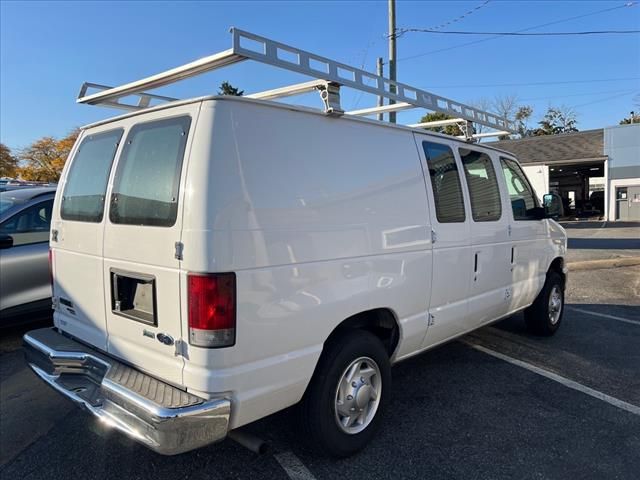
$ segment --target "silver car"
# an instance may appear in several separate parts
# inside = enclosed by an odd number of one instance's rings
[[[0,326],[5,326],[23,321],[47,318],[51,311],[51,291],[48,259],[50,222],[56,187],[36,187],[0,192]]]

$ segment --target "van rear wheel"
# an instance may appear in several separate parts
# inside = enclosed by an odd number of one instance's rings
[[[391,381],[390,364],[387,352],[379,339],[368,331],[353,330],[329,342],[325,348],[310,384],[299,407],[300,423],[305,439],[311,443],[311,447],[319,449],[326,454],[337,457],[345,457],[353,454],[365,447],[375,434],[381,420],[381,414],[389,393]]]
[[[547,276],[544,287],[532,305],[525,310],[525,320],[528,330],[535,334],[545,336],[551,336],[558,330],[564,313],[564,283],[561,276],[556,272],[550,272]]]

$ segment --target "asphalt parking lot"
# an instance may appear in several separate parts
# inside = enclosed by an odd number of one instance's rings
[[[43,385],[25,366],[20,349],[21,328],[3,332],[0,342],[0,475],[1,479],[100,478],[206,479],[229,478],[255,479],[412,478],[601,478],[637,479],[640,466],[640,266],[575,271],[571,275],[563,326],[553,338],[534,337],[526,333],[520,314],[393,367],[393,395],[377,438],[362,454],[340,461],[326,459],[301,445],[291,409],[252,424],[248,430],[271,443],[272,452],[259,456],[230,441],[174,457],[162,457],[103,427]],[[569,232],[572,238],[628,239],[625,248],[594,247],[592,243],[575,244],[569,259],[579,260],[608,258],[617,255],[640,255],[640,247],[633,243],[640,230],[632,225],[628,233],[605,227],[597,234]]]

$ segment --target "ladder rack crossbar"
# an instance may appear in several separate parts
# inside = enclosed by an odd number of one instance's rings
[[[323,80],[313,80],[311,81],[301,83],[269,90],[246,95],[247,98],[266,100],[270,100],[278,98],[283,98],[302,94],[314,91],[321,87],[326,86],[327,82]]]
[[[85,88],[77,99],[78,103],[97,105],[101,104],[130,109],[148,108],[150,100],[167,100],[169,97],[153,96],[144,91],[164,86],[201,74],[249,59],[315,78],[323,83],[306,82],[307,89],[296,90],[295,86],[249,95],[254,98],[279,98],[303,93],[324,84],[326,93],[322,96],[327,114],[342,114],[339,104],[339,87],[344,86],[375,95],[405,106],[400,108],[422,108],[447,114],[463,121],[470,121],[492,128],[516,133],[515,123],[503,117],[387,78],[254,34],[232,27],[232,48],[142,79],[87,95]],[[131,95],[139,95],[138,105],[122,104],[118,100]],[[350,114],[365,115],[381,112],[376,106],[367,113],[357,111]],[[393,108],[393,104],[386,107]],[[389,109],[381,111],[395,111]]]
[[[158,74],[90,95],[79,97],[76,102],[95,105],[103,103],[106,101],[117,101],[117,99],[170,84],[191,77],[245,60],[245,58],[235,53],[232,49],[224,51],[189,63]]]
[[[473,134],[471,136],[472,139],[478,139],[494,137],[506,136],[510,135],[510,132],[504,131],[492,131],[494,132],[490,132]],[[462,139],[468,138],[464,136],[464,135],[456,137]]]
[[[384,113],[400,111],[409,109],[418,108],[414,105],[406,102],[401,102],[403,103],[398,103],[380,106],[344,112],[349,115],[366,116],[380,113]]]
[[[130,95],[138,97],[138,102],[136,105],[118,102],[123,97],[119,97],[113,100],[103,100],[98,103],[115,108],[133,111],[149,107],[152,100],[157,100],[161,102],[170,102],[178,100],[178,99],[170,97],[147,93],[148,92],[141,92]],[[113,87],[95,83],[85,82],[81,87],[78,97],[79,99],[87,96],[87,92],[90,90],[97,90],[98,92],[102,92],[113,89]]]
[[[439,120],[434,121],[417,123],[408,125],[407,126],[415,128],[419,128],[436,127],[441,126],[454,125],[465,122],[467,120],[460,118],[455,118],[451,119]]]

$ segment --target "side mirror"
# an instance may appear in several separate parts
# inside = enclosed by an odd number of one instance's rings
[[[0,249],[7,249],[13,247],[13,239],[14,238],[9,235],[0,235]]]
[[[543,196],[543,204],[545,212],[545,216],[548,218],[558,219],[560,217],[564,216],[564,208],[563,204],[562,199],[558,194],[552,193],[548,193]]]

